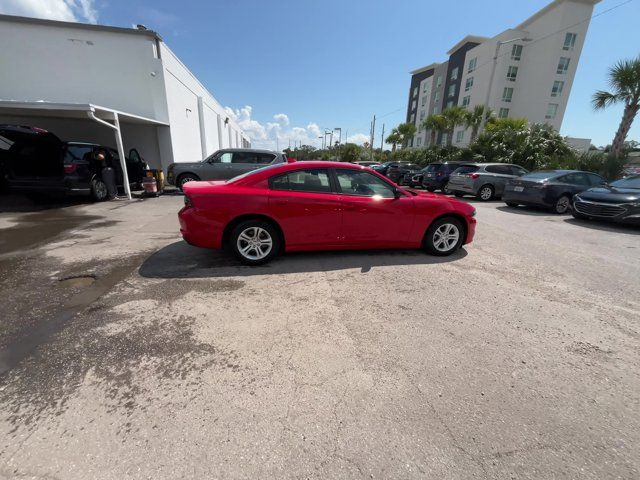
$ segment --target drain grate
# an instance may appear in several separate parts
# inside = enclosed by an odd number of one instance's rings
[[[61,285],[69,287],[78,288],[87,287],[92,285],[96,280],[96,275],[74,275],[62,278],[58,280]]]

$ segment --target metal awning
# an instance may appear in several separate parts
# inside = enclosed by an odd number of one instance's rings
[[[92,104],[64,103],[41,101],[33,101],[27,102],[11,100],[0,100],[0,114],[22,116],[45,117],[76,119],[90,119],[107,127],[114,131],[119,156],[123,173],[124,186],[128,198],[131,199],[131,195],[126,167],[126,161],[120,127],[120,123],[143,124],[161,126],[168,126],[168,123],[113,109]]]

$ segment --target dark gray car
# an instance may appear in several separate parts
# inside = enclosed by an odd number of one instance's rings
[[[284,154],[267,150],[245,149],[223,149],[214,153],[202,161],[185,163],[173,163],[168,167],[167,176],[167,183],[180,187],[189,181],[208,180],[227,180],[237,176],[268,165],[287,162],[287,158]]]
[[[472,195],[483,201],[487,201],[493,198],[502,196],[507,181],[521,176],[529,172],[518,165],[501,163],[466,163],[454,171],[450,176],[447,189],[459,197],[466,195]]]

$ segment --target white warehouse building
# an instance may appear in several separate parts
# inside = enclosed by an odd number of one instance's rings
[[[123,28],[0,15],[0,91],[0,123],[35,126],[51,131],[63,140],[98,143],[120,149],[121,154],[135,147],[152,168],[165,168],[172,162],[197,161],[222,148],[250,147],[250,139],[219,103],[167,46],[156,32],[144,29]]]

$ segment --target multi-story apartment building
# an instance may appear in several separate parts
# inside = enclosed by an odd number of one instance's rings
[[[601,0],[555,0],[522,23],[491,38],[469,35],[462,39],[448,51],[449,59],[442,63],[433,63],[412,72],[406,121],[416,125],[418,132],[409,145],[415,147],[447,143],[446,135],[435,135],[421,126],[428,116],[455,105],[471,109],[477,105],[487,105],[499,117],[525,118],[534,123],[547,123],[559,130],[561,125],[594,6]],[[452,144],[465,147],[470,141],[471,130],[461,126],[454,131]]]

